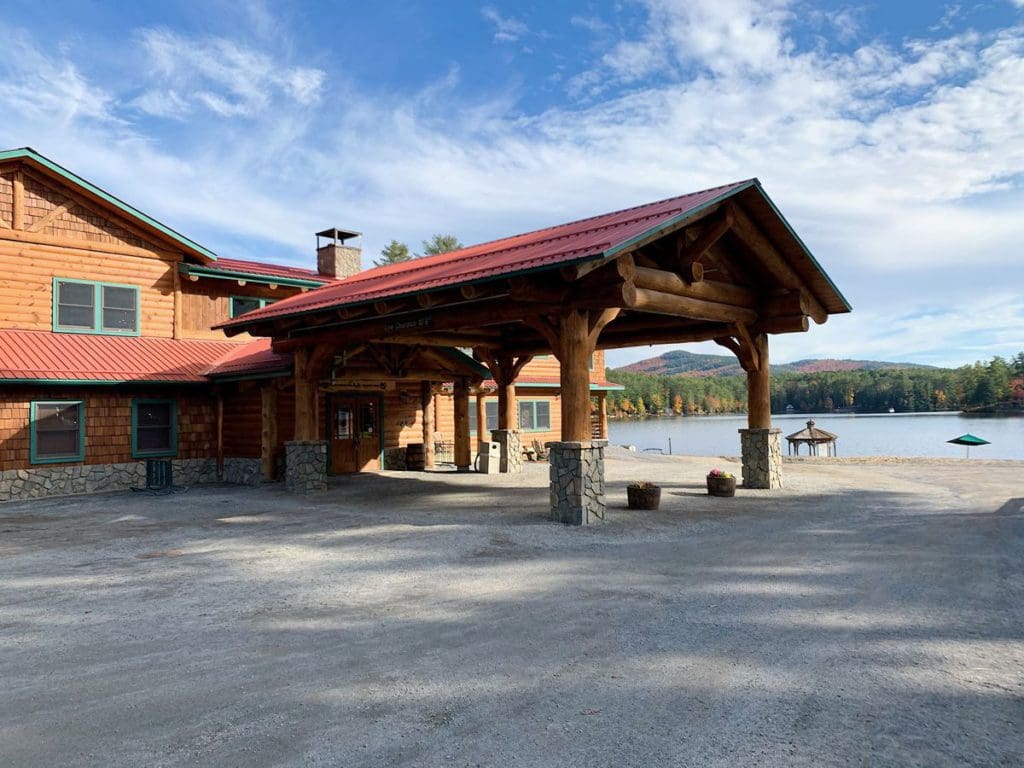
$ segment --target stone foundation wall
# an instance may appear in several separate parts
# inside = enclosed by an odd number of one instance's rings
[[[782,487],[782,465],[781,430],[777,428],[760,429],[740,429],[743,487],[755,489],[776,489]]]
[[[606,510],[604,471],[604,449],[608,443],[605,439],[581,442],[548,442],[550,470],[550,498],[552,519],[570,525],[584,525],[604,517]]]
[[[25,469],[9,470],[0,472],[0,502],[89,493],[121,491],[131,488],[142,488],[145,484],[145,460],[111,464],[75,465],[40,465]],[[217,482],[215,459],[210,458],[196,459],[172,459],[173,483],[182,486]]]
[[[515,430],[492,430],[492,441],[500,444],[500,473],[520,473],[524,471],[520,433]]]
[[[242,485],[259,485],[262,481],[262,460],[253,458],[225,458],[222,481],[228,483]]]
[[[290,441],[285,444],[286,458],[285,480],[287,491],[295,493],[309,493],[324,490],[326,486],[328,447],[326,441]]]

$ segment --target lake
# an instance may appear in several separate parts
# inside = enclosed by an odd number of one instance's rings
[[[807,419],[814,419],[818,427],[838,435],[838,456],[912,456],[950,458],[965,457],[965,448],[944,442],[968,432],[990,441],[991,445],[971,448],[970,458],[1010,459],[1024,460],[1024,418],[965,416],[957,412],[892,414],[810,414],[772,415],[773,425],[782,430],[784,456],[789,451],[785,436],[805,428]],[[618,420],[609,420],[610,444],[615,445],[635,445],[638,449],[659,448],[668,454],[670,438],[673,454],[738,456],[740,448],[738,430],[746,427],[746,415],[726,416],[689,416]]]

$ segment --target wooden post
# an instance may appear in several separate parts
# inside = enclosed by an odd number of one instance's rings
[[[485,444],[490,442],[490,435],[487,429],[486,418],[486,406],[484,394],[478,392],[476,396],[477,432],[478,450],[482,450]]]
[[[607,392],[602,390],[597,393],[598,409],[599,439],[608,439],[608,427],[607,404]]]
[[[262,424],[261,441],[261,453],[262,475],[264,479],[273,480],[275,471],[275,454],[278,436],[277,421],[277,389],[272,383],[263,387],[261,391],[261,420]]]
[[[295,418],[294,439],[298,441],[311,441],[317,439],[316,426],[316,388],[315,383],[307,378],[307,371],[310,353],[308,348],[299,348],[294,355]]]
[[[24,184],[23,171],[17,170],[14,174],[12,182],[13,186],[12,191],[13,196],[12,203],[12,229],[17,230],[24,230],[24,211],[25,205]]]
[[[173,262],[172,267],[173,299],[173,319],[172,338],[177,339],[181,338],[183,307],[183,302],[179,266],[179,262]]]
[[[223,396],[219,391],[216,396],[216,470],[218,479],[222,479],[224,471],[224,446],[223,433],[224,419]]]
[[[454,461],[458,472],[470,472],[472,462],[471,453],[469,421],[469,390],[468,383],[465,378],[458,378],[454,383]]]
[[[561,345],[559,358],[560,364],[560,380],[562,404],[562,441],[587,441],[592,440],[590,422],[589,363],[593,347],[589,342],[588,313],[577,310],[572,310],[560,316],[560,329]]]
[[[435,429],[433,401],[434,397],[431,382],[425,381],[422,384],[422,395],[421,399],[422,411],[422,429],[424,448],[425,467],[435,467],[434,435]]]
[[[748,402],[748,427],[752,429],[771,428],[770,384],[768,342],[766,334],[754,334],[751,339],[753,347],[756,351],[757,366],[747,372]]]
[[[504,384],[498,384],[498,429],[502,429],[513,430],[518,429],[518,406],[514,380],[513,382]]]

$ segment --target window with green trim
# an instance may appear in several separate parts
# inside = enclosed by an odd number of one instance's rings
[[[114,284],[57,278],[53,279],[53,330],[58,332],[89,333],[117,335],[139,335],[139,286]]]
[[[519,430],[524,431],[549,431],[551,427],[551,405],[549,400],[519,400]]]
[[[277,300],[257,297],[241,296],[231,296],[230,317],[234,318],[251,311],[262,308],[275,302]]]
[[[492,399],[484,401],[485,410],[486,430],[491,431],[498,428],[498,405],[497,401]],[[476,434],[477,430],[477,413],[475,407],[471,407],[469,415],[470,427],[470,434]]]
[[[132,404],[132,457],[137,458],[174,456],[177,452],[177,405],[174,400],[152,399],[133,399]]]
[[[84,461],[85,451],[85,406],[83,401],[32,401],[30,407],[30,461],[34,464]]]

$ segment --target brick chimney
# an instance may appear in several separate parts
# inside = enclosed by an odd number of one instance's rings
[[[339,279],[353,275],[361,271],[361,248],[345,245],[345,241],[351,238],[358,237],[361,233],[332,228],[317,233],[317,268],[318,274],[324,277]],[[320,243],[322,239],[328,240],[325,244]]]

